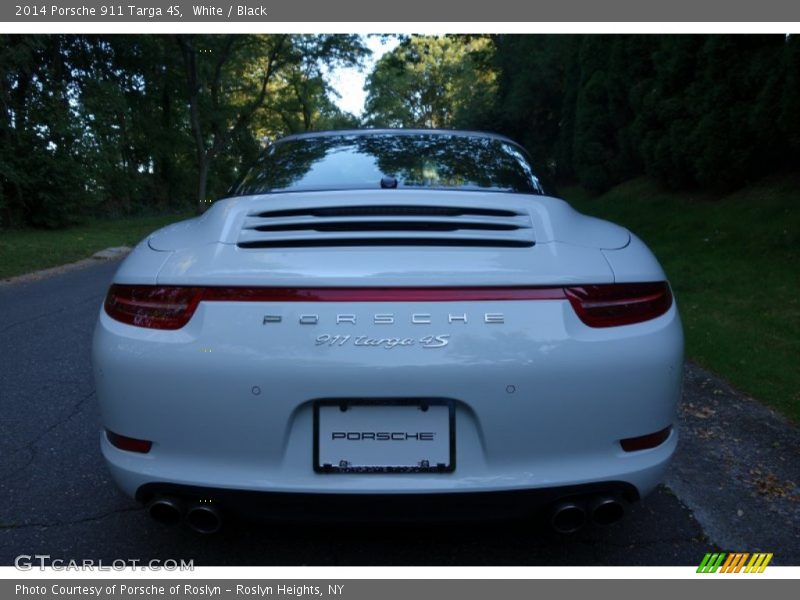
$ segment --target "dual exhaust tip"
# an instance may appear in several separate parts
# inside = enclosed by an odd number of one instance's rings
[[[590,522],[599,525],[609,525],[621,519],[625,514],[625,505],[615,497],[603,495],[584,500],[577,499],[559,502],[553,507],[550,518],[550,524],[555,531],[562,534],[569,534],[577,532]]]
[[[554,506],[550,514],[550,524],[555,531],[562,534],[575,533],[591,522],[597,525],[609,525],[621,519],[625,514],[625,504],[615,497],[607,494],[586,499],[577,499],[561,501]],[[194,531],[204,534],[214,534],[222,528],[222,518],[219,510],[213,503],[200,501],[185,503],[180,499],[169,496],[158,496],[147,503],[147,512],[152,519],[165,525],[176,525],[184,521]]]
[[[222,519],[218,508],[212,503],[200,501],[185,503],[178,498],[167,496],[158,496],[148,503],[146,509],[152,519],[165,525],[175,525],[183,521],[194,531],[204,534],[214,534],[222,528]]]

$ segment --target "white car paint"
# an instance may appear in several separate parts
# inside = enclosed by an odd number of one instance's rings
[[[101,434],[102,452],[116,482],[131,497],[145,484],[160,483],[266,492],[349,493],[423,493],[528,490],[616,481],[632,484],[643,497],[659,483],[678,442],[675,429],[657,448],[625,453],[618,442],[673,426],[681,386],[683,335],[676,304],[654,319],[630,325],[595,329],[581,321],[567,299],[423,302],[201,302],[188,324],[177,330],[148,329],[119,322],[101,309],[93,344],[94,370],[104,429],[154,443],[145,454],[117,449]],[[239,197],[218,201],[202,216],[161,229],[139,244],[121,265],[113,281],[119,284],[300,287],[558,286],[665,280],[663,271],[644,243],[621,227],[579,214],[561,200],[544,196],[499,193],[398,190],[310,192]],[[382,202],[388,192],[392,204],[502,208],[530,218],[535,244],[527,248],[388,246],[384,247],[242,248],[236,244],[249,233],[241,229],[261,211],[317,206],[364,206]],[[312,466],[315,400],[344,399],[448,399],[454,407],[456,469],[445,473],[319,473]],[[373,339],[447,336],[443,347],[355,345],[353,338]],[[319,336],[351,335],[344,345],[318,344]],[[486,322],[485,314],[503,314],[502,324]],[[317,315],[316,325],[299,324],[303,315]],[[392,323],[377,323],[375,315],[393,314]],[[280,322],[265,323],[266,315],[280,316]],[[469,315],[466,323],[452,316]]]

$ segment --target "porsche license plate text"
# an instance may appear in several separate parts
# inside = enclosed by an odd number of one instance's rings
[[[450,406],[443,404],[350,404],[325,404],[317,406],[317,447],[315,467],[319,471],[338,472],[405,472],[450,471],[453,465],[451,450],[451,421]]]

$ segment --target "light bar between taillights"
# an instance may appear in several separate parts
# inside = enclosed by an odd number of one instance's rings
[[[113,284],[109,290],[105,303],[105,310],[114,320],[140,327],[170,330],[179,329],[188,323],[200,302],[213,301],[238,302],[438,302],[568,300],[582,321],[592,327],[607,327],[631,324],[652,319],[665,313],[672,305],[672,295],[667,282],[645,282],[647,283],[597,284],[562,287],[494,287],[314,288],[162,286]]]

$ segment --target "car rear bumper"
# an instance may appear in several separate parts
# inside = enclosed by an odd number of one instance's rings
[[[578,485],[526,490],[429,494],[342,494],[271,492],[190,486],[157,482],[145,484],[137,490],[136,500],[145,505],[158,498],[174,498],[185,507],[203,503],[212,504],[227,517],[238,516],[251,520],[293,522],[391,522],[450,521],[480,519],[497,520],[524,518],[560,502],[574,502],[589,506],[598,498],[613,498],[625,507],[639,500],[638,490],[628,482],[610,481]]]
[[[678,441],[675,430],[656,448],[626,453],[619,444],[622,439],[650,434],[673,425],[681,386],[683,339],[677,308],[643,324],[595,330],[582,324],[566,301],[481,303],[480,312],[504,313],[505,325],[487,325],[478,319],[448,325],[440,313],[476,312],[475,303],[399,308],[394,312],[418,310],[430,314],[434,325],[396,324],[391,335],[418,337],[421,329],[433,335],[447,330],[450,342],[445,348],[374,348],[315,346],[315,336],[339,330],[325,321],[337,312],[387,313],[386,306],[292,305],[291,309],[254,303],[201,305],[189,325],[178,331],[155,331],[124,325],[101,313],[93,343],[95,375],[104,428],[119,434],[154,442],[146,455],[119,450],[102,434],[102,452],[118,485],[132,497],[153,484],[251,493],[372,495],[451,494],[547,490],[622,481],[644,497],[660,482]],[[444,473],[316,473],[313,462],[315,402],[335,398],[394,400],[444,398],[455,407],[455,471]],[[317,312],[322,325],[309,328],[296,323],[303,312]],[[262,316],[284,310],[282,323],[276,327],[262,325]],[[386,332],[378,324],[353,331]]]
[[[313,471],[309,453],[296,471],[288,468],[270,472],[262,468],[249,468],[245,465],[188,458],[163,458],[157,455],[142,455],[117,449],[109,443],[104,433],[101,437],[102,452],[114,479],[122,490],[134,498],[148,484],[167,483],[183,486],[258,492],[321,494],[383,494],[402,495],[438,493],[447,494],[478,492],[528,491],[619,481],[632,485],[640,497],[648,494],[660,483],[677,444],[677,433],[673,430],[666,442],[654,449],[633,453],[629,456],[590,457],[554,458],[550,464],[531,460],[531,466],[492,468],[484,463],[481,469],[462,454],[459,460],[469,466],[455,468],[454,473],[364,474],[320,474]]]

